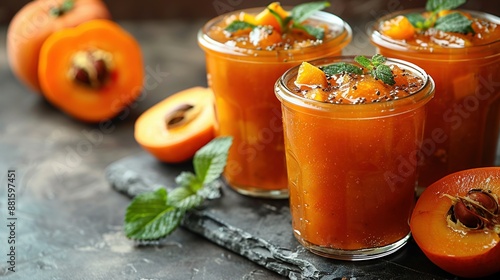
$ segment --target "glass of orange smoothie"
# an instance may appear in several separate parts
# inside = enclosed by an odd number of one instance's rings
[[[346,260],[363,260],[381,257],[396,251],[406,243],[410,235],[408,220],[414,205],[417,173],[415,160],[423,134],[425,115],[425,105],[434,95],[434,81],[420,68],[407,62],[389,59],[385,61],[377,58],[379,64],[371,69],[362,67],[350,57],[333,57],[302,64],[287,71],[276,83],[276,95],[282,104],[286,157],[290,195],[290,205],[294,235],[303,246],[316,254],[331,258]],[[384,64],[386,77],[394,76],[394,84],[384,82],[372,72],[381,71]]]
[[[500,118],[500,18],[487,13],[461,10],[428,10],[419,9],[400,11],[383,17],[378,20],[371,31],[371,40],[381,55],[409,61],[423,68],[435,80],[436,86],[435,98],[428,105],[429,111],[426,122],[426,127],[421,151],[419,185],[421,190],[443,177],[456,171],[484,166],[491,166],[495,164],[495,157],[499,138]],[[461,22],[452,30],[450,24],[442,25],[446,21]]]
[[[303,61],[315,59],[331,55],[340,55],[342,50],[351,40],[351,27],[340,18],[327,12],[316,11],[300,24],[313,27],[317,30],[323,30],[323,36],[314,36],[298,28],[280,26],[273,15],[268,10],[271,9],[285,18],[291,14],[290,9],[283,8],[276,2],[265,8],[246,9],[219,16],[209,21],[200,31],[198,37],[199,46],[205,51],[208,82],[214,93],[216,102],[215,108],[218,124],[216,129],[217,135],[233,135],[233,144],[229,152],[228,161],[223,177],[232,188],[245,195],[273,198],[283,198],[288,197],[282,118],[279,101],[274,96],[274,83],[286,70]],[[234,21],[241,25],[235,27]]]

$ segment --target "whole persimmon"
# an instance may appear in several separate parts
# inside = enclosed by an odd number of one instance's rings
[[[194,87],[176,93],[166,98],[140,115],[135,124],[134,137],[141,147],[150,153],[160,161],[170,163],[176,163],[183,162],[193,157],[196,151],[202,147],[215,137],[215,128],[214,99],[212,90],[204,87]]]
[[[39,53],[42,45],[47,38],[53,33],[58,30],[69,27],[74,27],[84,22],[95,19],[110,19],[111,16],[105,4],[100,0],[36,0],[28,3],[19,10],[10,22],[7,33],[7,55],[10,67],[16,77],[31,89],[41,94],[41,90],[38,78],[38,69]]]
[[[67,114],[79,120],[87,122],[98,122],[112,118],[137,99],[141,92],[144,79],[144,69],[141,48],[135,38],[118,24],[110,20],[97,19],[83,23],[75,28],[65,28],[54,33],[46,39],[40,51],[40,57],[38,75],[43,94],[48,101]]]
[[[500,214],[499,210],[500,184],[500,167],[484,167],[457,172],[445,177],[426,188],[418,200],[412,214],[410,225],[413,238],[424,253],[431,261],[444,270],[457,276],[471,278],[488,276],[500,271]]]

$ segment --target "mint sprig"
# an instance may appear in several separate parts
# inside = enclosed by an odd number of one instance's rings
[[[160,188],[154,191],[140,194],[135,197],[127,208],[125,216],[125,224],[124,229],[127,237],[136,240],[144,240],[148,241],[155,240],[165,237],[172,233],[180,224],[186,212],[199,206],[207,199],[211,199],[218,196],[219,189],[215,182],[217,178],[221,175],[226,164],[228,151],[232,143],[232,137],[219,137],[214,139],[196,152],[193,159],[194,173],[190,172],[183,172],[178,175],[175,180],[178,186],[169,192],[164,188]]]
[[[437,13],[443,10],[450,10],[455,9],[462,5],[466,3],[466,0],[428,0],[426,3],[426,10],[429,11]]]
[[[389,85],[394,85],[395,83],[394,76],[390,67],[384,64],[386,62],[386,58],[380,54],[376,54],[370,59],[363,56],[356,56],[354,59],[355,61],[368,70],[371,75]]]
[[[324,29],[320,28],[309,25],[302,24],[303,22],[316,12],[324,9],[330,6],[330,3],[327,1],[320,1],[316,2],[304,3],[294,7],[291,11],[291,15],[281,21],[279,19],[278,22],[282,22],[281,29],[286,31],[289,30],[289,23],[292,22],[291,28],[294,28],[302,30],[319,40],[322,40],[324,37]],[[271,13],[277,18],[282,18],[276,13]]]
[[[376,54],[370,59],[361,55],[355,57],[354,60],[360,65],[367,70],[369,75],[370,74],[374,77],[389,85],[394,85],[395,83],[394,76],[390,67],[384,64],[386,62],[386,58],[380,54]],[[326,74],[331,76],[337,74],[347,73],[351,73],[361,75],[365,73],[362,68],[354,64],[343,62],[340,62],[320,67],[320,69]]]
[[[414,13],[407,14],[406,16],[413,26],[419,29],[424,30],[428,29],[432,27],[438,30],[449,32],[464,33],[462,34],[474,33],[472,26],[472,21],[463,15],[457,12],[440,17],[438,13],[445,10],[453,10],[466,3],[466,0],[428,0],[426,3],[426,10],[431,14],[426,18],[420,14]]]

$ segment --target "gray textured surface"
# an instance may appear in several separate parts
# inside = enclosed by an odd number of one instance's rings
[[[324,259],[308,252],[294,239],[291,228],[291,221],[287,200],[272,200],[251,198],[243,196],[223,185],[223,197],[209,202],[205,208],[192,211],[185,218],[181,226],[191,231],[197,233],[216,244],[247,258],[253,262],[290,279],[450,279],[454,277],[438,268],[427,259],[412,240],[404,247],[392,255],[380,259],[360,262],[350,262]],[[140,153],[120,160],[110,165],[106,173],[110,184],[118,191],[132,197],[144,191],[153,190],[162,186],[168,188],[174,187],[174,178],[182,171],[191,169],[190,164],[178,165],[161,164],[147,153]],[[489,279],[498,279],[499,274]]]

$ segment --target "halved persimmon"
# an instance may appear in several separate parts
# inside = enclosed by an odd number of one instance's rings
[[[499,218],[500,174],[500,167],[485,167],[461,171],[447,176],[427,187],[419,198],[412,214],[410,225],[413,237],[420,248],[431,261],[444,270],[461,277],[484,277],[500,271],[500,222]]]
[[[56,32],[47,38],[41,48],[38,74],[43,93],[47,100],[69,115],[77,119],[88,122],[98,122],[114,117],[137,98],[141,92],[144,78],[144,70],[141,49],[135,38],[114,22],[109,20],[91,20],[73,28],[67,28]]]
[[[21,81],[37,93],[41,93],[38,75],[39,54],[43,43],[51,34],[61,29],[78,26],[79,24],[96,19],[110,19],[111,16],[105,3],[100,0],[39,0],[35,1],[30,1],[18,11],[9,24],[7,35],[7,58],[12,71]]]
[[[202,147],[215,137],[215,130],[214,99],[212,89],[201,87],[193,87],[177,93],[173,94],[144,112],[136,121],[135,126],[134,136],[137,142],[147,151],[159,160],[164,162],[173,163],[177,163],[185,161],[193,157],[196,151]]]

